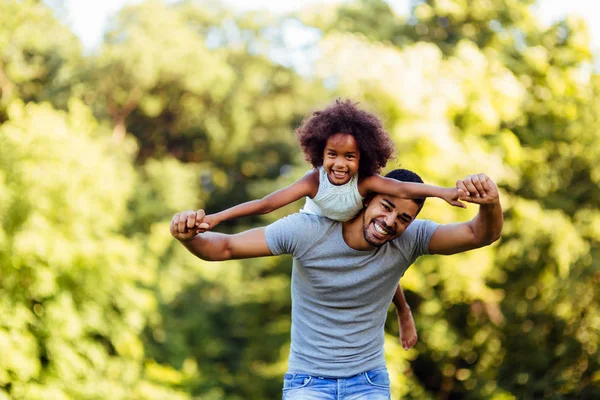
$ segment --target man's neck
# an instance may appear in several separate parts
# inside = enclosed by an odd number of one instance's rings
[[[345,242],[350,248],[360,251],[367,251],[374,250],[375,246],[372,245],[367,242],[364,237],[363,226],[363,213],[361,213],[352,219],[343,223],[342,226],[342,235]]]

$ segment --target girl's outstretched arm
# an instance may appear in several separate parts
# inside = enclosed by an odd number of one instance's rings
[[[209,232],[198,234],[199,231],[207,229],[207,224],[204,220],[205,216],[204,210],[193,211],[189,210],[174,215],[170,225],[170,231],[173,237],[180,241],[190,252],[201,259],[208,261],[222,261],[226,260],[268,256],[272,255],[272,253],[267,245],[264,228],[257,228],[234,235],[229,235],[217,233]]]
[[[317,192],[319,184],[319,175],[317,170],[310,172],[300,179],[285,188],[281,189],[266,196],[264,198],[243,203],[217,213],[205,216],[203,222],[208,223],[209,228],[201,230],[201,232],[212,229],[217,225],[224,221],[246,216],[265,214],[274,211],[299,199],[305,196],[314,197]]]
[[[358,188],[360,193],[363,197],[371,193],[376,193],[388,195],[406,199],[422,198],[429,197],[437,197],[442,199],[454,206],[463,208],[467,207],[457,199],[459,199],[458,191],[455,187],[451,188],[446,188],[427,184],[410,182],[402,182],[395,179],[387,178],[377,175],[373,175],[362,179],[359,183]]]

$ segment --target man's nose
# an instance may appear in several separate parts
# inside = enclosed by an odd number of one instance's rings
[[[385,215],[384,220],[385,224],[389,227],[395,229],[394,222],[395,224],[396,217],[396,213],[394,212],[390,212]]]

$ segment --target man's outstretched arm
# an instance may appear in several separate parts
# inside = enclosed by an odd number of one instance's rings
[[[191,253],[204,260],[211,261],[218,261],[266,256],[273,255],[267,245],[264,228],[258,228],[233,235],[229,235],[211,232],[197,234],[198,231],[208,228],[207,224],[202,222],[205,215],[204,210],[192,211],[191,210],[178,213],[173,216],[170,226],[170,231],[173,237],[181,242]]]
[[[454,254],[489,245],[500,238],[503,225],[503,215],[496,184],[484,174],[469,175],[466,179],[457,182],[457,188],[460,194],[460,199],[470,203],[479,204],[480,208],[478,213],[472,220],[467,222],[443,225],[439,226],[432,236],[429,245],[430,254]],[[476,194],[483,192],[483,196]]]

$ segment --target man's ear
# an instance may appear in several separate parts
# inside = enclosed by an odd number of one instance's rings
[[[368,207],[374,196],[374,194],[369,194],[364,198],[363,203],[363,205],[364,207]]]

